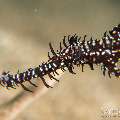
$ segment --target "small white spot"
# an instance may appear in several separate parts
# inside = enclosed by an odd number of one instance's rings
[[[116,62],[112,61],[112,65],[113,64]]]
[[[118,32],[118,36],[120,37],[120,32]]]
[[[106,44],[110,44],[110,41],[108,40],[107,39]]]
[[[32,74],[34,77],[35,73],[35,70],[32,70]]]
[[[114,67],[114,70],[118,70],[118,68],[116,67]]]
[[[57,66],[54,62],[53,65],[54,67],[58,67]]]
[[[81,59],[81,63],[84,63],[83,59],[82,61]]]
[[[35,78],[37,78],[37,75],[35,75]]]
[[[48,68],[46,66],[45,70],[48,71]]]
[[[109,54],[111,54],[111,51],[107,49],[108,50],[104,50]]]
[[[102,54],[103,56],[105,53],[105,51],[103,51]]]
[[[107,41],[108,39],[108,37],[104,37],[106,38]]]
[[[65,53],[62,54],[65,55]]]
[[[50,63],[49,66],[50,69],[52,67]]]
[[[43,70],[41,66],[40,69],[41,73]]]
[[[62,65],[64,65],[63,61],[61,64]]]
[[[111,37],[110,35],[110,39],[113,39],[112,35]]]
[[[19,74],[16,75],[17,79],[19,79]]]
[[[23,73],[23,77],[25,77],[25,73]]]
[[[82,51],[84,51],[83,47],[81,50]]]
[[[93,55],[95,55],[95,52],[90,52],[90,56]]]
[[[112,60],[112,58],[109,59]]]
[[[95,53],[99,56],[101,54],[98,52]]]
[[[95,41],[94,42],[93,40],[92,45],[95,46]]]
[[[69,49],[68,49],[64,52],[67,53],[69,52]]]

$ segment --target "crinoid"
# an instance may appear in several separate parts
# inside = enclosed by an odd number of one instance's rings
[[[47,75],[52,79],[59,81],[53,76],[56,74],[60,74],[56,72],[58,71],[56,70],[60,69],[64,72],[66,67],[70,73],[75,74],[74,70],[73,72],[74,66],[74,65],[78,66],[82,66],[82,71],[84,71],[84,65],[87,64],[90,66],[91,70],[94,70],[94,64],[100,64],[103,71],[103,75],[105,75],[106,70],[107,71],[110,78],[112,73],[114,75],[119,78],[120,74],[120,68],[118,67],[118,63],[120,56],[120,25],[119,25],[115,27],[110,31],[104,33],[104,35],[101,40],[99,40],[91,38],[90,40],[86,40],[86,34],[83,38],[83,40],[81,40],[82,38],[76,35],[77,34],[73,35],[64,36],[63,41],[62,41],[64,46],[63,47],[60,41],[60,48],[59,48],[56,53],[55,50],[53,48],[51,43],[49,43],[49,46],[52,54],[51,56],[49,51],[48,54],[48,58],[49,58],[47,62],[43,63],[37,67],[33,68],[29,68],[27,71],[20,73],[19,71],[14,75],[13,75],[8,72],[3,72],[1,76],[0,77],[0,84],[3,86],[14,88],[20,84],[25,90],[29,91],[31,91],[22,84],[27,81],[34,86],[36,87],[38,86],[31,82],[32,79],[37,78],[41,78],[41,79],[46,87],[52,87],[45,82],[44,76]]]

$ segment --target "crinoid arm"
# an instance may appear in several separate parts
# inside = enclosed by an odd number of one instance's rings
[[[15,88],[20,85],[26,90],[31,92],[33,91],[29,90],[25,85],[24,87],[24,82],[28,82],[35,87],[39,86],[35,84],[34,84],[31,79],[37,78],[41,78],[41,81],[42,79],[44,85],[48,88],[52,88],[52,86],[47,83],[44,77],[46,74],[52,80],[59,81],[55,76],[55,74],[59,75],[59,73],[57,73],[57,70],[60,69],[64,72],[65,72],[67,68],[70,73],[75,74],[76,74],[73,70],[75,66],[79,67],[80,65],[82,68],[82,73],[84,70],[84,66],[88,64],[91,70],[95,70],[93,65],[100,65],[103,72],[104,77],[105,76],[107,71],[109,77],[111,78],[113,74],[115,77],[120,77],[120,68],[118,64],[120,57],[120,24],[117,26],[113,27],[113,29],[108,32],[106,31],[103,35],[102,39],[100,40],[95,39],[91,38],[87,40],[87,36],[81,37],[75,34],[73,35],[64,36],[63,40],[64,41],[60,42],[60,45],[56,53],[55,50],[54,50],[51,43],[49,43],[50,50],[52,54],[52,56],[50,56],[50,52],[48,52],[48,61],[44,62],[40,65],[34,68],[30,68],[24,72],[19,72],[19,71],[14,75],[9,72],[3,72],[1,76],[0,77],[0,85],[6,87],[7,89],[12,88],[16,89]]]

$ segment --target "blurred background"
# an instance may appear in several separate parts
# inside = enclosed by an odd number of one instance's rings
[[[96,38],[100,39],[105,31],[111,29],[120,23],[120,18],[119,14],[120,8],[120,0],[0,0],[0,72],[4,71],[11,71],[11,73],[15,73],[18,70],[23,71],[30,67],[34,67],[39,65],[43,61],[48,61],[47,54],[49,50],[48,42],[52,42],[55,49],[59,48],[59,43],[62,39],[64,35],[72,34],[76,33],[82,36],[86,34],[88,35],[88,39],[92,36]],[[115,106],[120,107],[120,101],[119,103],[120,95],[119,93],[120,89],[120,80],[113,77],[111,79],[106,76],[104,77],[100,68],[95,66],[95,70],[91,71],[87,65],[82,73],[80,68],[75,69],[77,75],[72,75],[67,72],[63,75],[61,79],[59,84],[56,84],[54,88],[49,90],[47,93],[24,110],[15,120],[78,120],[99,120],[103,119],[101,116],[101,109],[105,106]],[[21,89],[19,88],[16,90],[9,90],[9,91],[4,88],[0,87],[0,104],[7,101],[11,99],[18,94]]]

